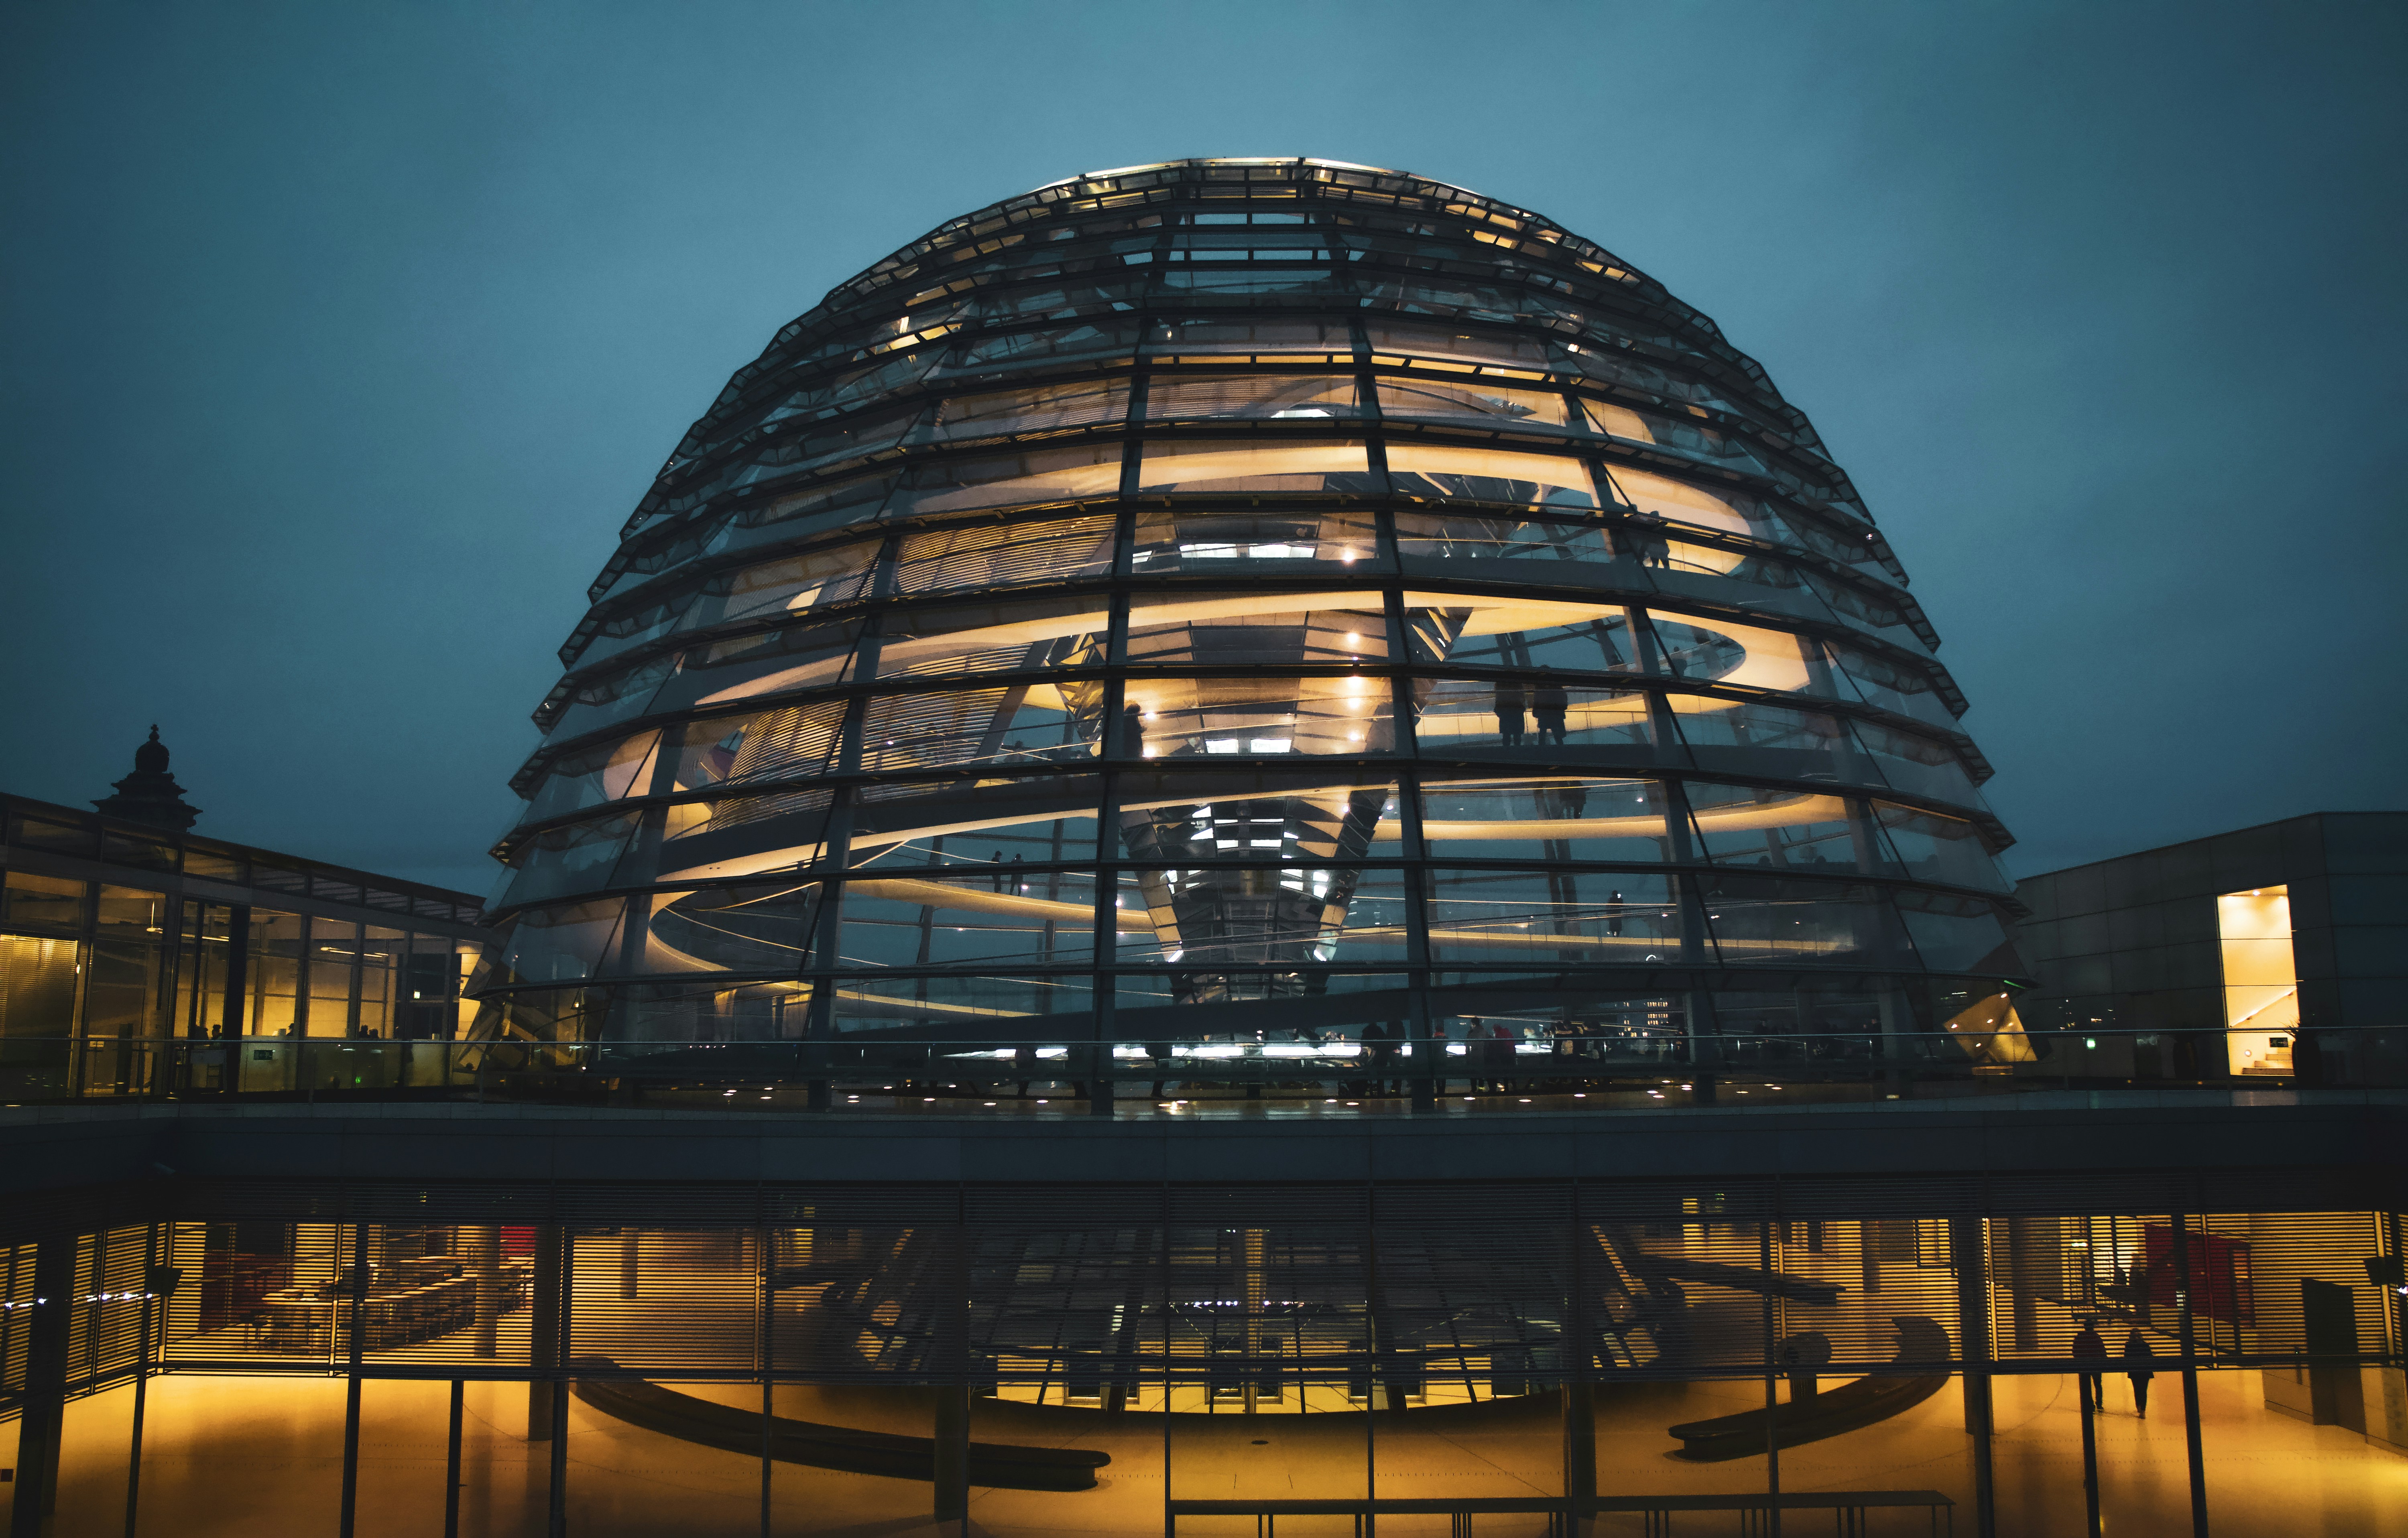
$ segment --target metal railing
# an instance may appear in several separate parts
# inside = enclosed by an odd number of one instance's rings
[[[2224,1032],[1933,1032],[1684,1035],[1672,1032],[1456,1040],[1362,1040],[1306,1030],[1177,1040],[909,1039],[880,1033],[817,1039],[575,1041],[259,1037],[0,1039],[0,1103],[16,1105],[127,1099],[356,1097],[720,1104],[725,1108],[874,1108],[886,1104],[1067,1106],[1138,1096],[1195,1107],[1227,1100],[1357,1109],[1398,1102],[1482,1101],[1541,1104],[1558,1097],[1635,1104],[1752,1105],[2067,1089],[2393,1089],[2408,1084],[2408,1032],[2327,1031],[2298,1038],[2290,1073],[2229,1073]]]

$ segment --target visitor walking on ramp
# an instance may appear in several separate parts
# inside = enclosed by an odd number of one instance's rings
[[[2145,1418],[2150,1382],[2153,1376],[2154,1351],[2138,1328],[2130,1331],[2122,1350],[2127,1374],[2132,1384],[2137,1417]]]

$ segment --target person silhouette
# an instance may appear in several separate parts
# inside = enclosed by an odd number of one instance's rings
[[[1545,676],[1540,680],[1531,697],[1532,712],[1539,739],[1542,743],[1564,744],[1567,731],[1568,692],[1560,682],[1552,676]]]
[[[1511,747],[1523,745],[1526,730],[1526,692],[1520,681],[1508,681],[1497,685],[1493,705],[1501,745]]]
[[[2126,1372],[2132,1385],[2136,1417],[2145,1418],[2149,1387],[2153,1375],[2154,1351],[2140,1331],[2136,1328],[2128,1332],[2121,1353],[2126,1365]]]
[[[2094,1410],[2103,1407],[2103,1364],[2107,1356],[2105,1344],[2096,1329],[2094,1319],[2086,1316],[2080,1320],[2082,1328],[2072,1341],[2071,1354],[2081,1365],[2079,1369],[2084,1407]]]

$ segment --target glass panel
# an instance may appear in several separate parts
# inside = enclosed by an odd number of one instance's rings
[[[1666,697],[1700,767],[1796,779],[1838,779],[1848,783],[1879,784],[1883,780],[1871,762],[1856,750],[1842,723],[1834,717],[1747,701],[1676,693]]]
[[[923,410],[917,405],[865,411],[849,417],[812,423],[758,451],[752,463],[735,474],[726,484],[732,489],[782,477],[808,466],[854,459],[900,443]]]
[[[860,759],[863,769],[872,772],[982,763],[1029,765],[1090,758],[1097,751],[1101,685],[1039,685],[881,697],[868,702]]]
[[[494,982],[550,982],[583,979],[602,970],[618,938],[625,900],[612,899],[523,911],[508,921],[508,932],[500,945]]]
[[[1241,493],[1349,491],[1363,493],[1371,491],[1365,448],[1361,442],[1276,439],[1240,442],[1222,439],[1148,443],[1144,451],[1140,491],[1148,494],[1209,491]]]
[[[695,891],[654,893],[631,900],[649,917],[640,955],[630,958],[625,970],[649,974],[704,972],[793,974],[805,965],[817,921],[820,889],[813,883],[713,887]]]
[[[1391,377],[1383,378],[1379,385],[1381,410],[1383,417],[1472,421],[1484,427],[1516,425],[1564,427],[1568,420],[1565,399],[1559,394],[1463,380]]]
[[[1190,377],[1155,375],[1149,382],[1146,414],[1150,421],[1244,418],[1306,420],[1361,417],[1356,380],[1350,375],[1223,375]]]
[[[934,424],[914,434],[920,440],[973,438],[1054,431],[1125,420],[1129,390],[1125,377],[1004,390],[954,397],[940,403]]]
[[[1545,371],[1549,363],[1544,344],[1535,338],[1395,322],[1366,321],[1366,333],[1376,363],[1395,367],[1412,363],[1443,368],[1449,361],[1480,365],[1501,365],[1512,369]]]
[[[1210,860],[1360,859],[1384,840],[1391,858],[1399,852],[1394,782],[1275,787],[1276,776],[1237,776],[1192,774],[1124,776],[1120,783],[1120,832],[1123,849],[1131,858],[1192,862]]]
[[[1386,629],[1378,593],[1182,593],[1141,594],[1132,598],[1127,658],[1133,665],[1189,664],[1225,667],[1257,663],[1329,665],[1386,658]]]
[[[1898,875],[1870,830],[1864,803],[1828,796],[1691,781],[1686,789],[1707,855],[1717,864],[1806,870],[1819,874]]]
[[[650,657],[633,665],[595,677],[580,679],[570,693],[569,702],[552,724],[552,735],[565,742],[611,723],[644,714],[664,685],[681,669],[685,653],[671,652]]]
[[[1398,554],[1409,563],[1407,570],[1426,574],[1429,567],[1410,565],[1411,562],[1455,562],[1500,560],[1609,565],[1620,559],[1604,524],[1558,522],[1467,513],[1396,513]],[[1516,579],[1546,579],[1545,571],[1527,567],[1515,570]]]
[[[1098,776],[1069,776],[985,780],[967,796],[958,782],[878,787],[853,809],[850,857],[854,867],[972,866],[988,873],[996,890],[1003,890],[1004,867],[1016,862],[1093,860],[1096,849],[1096,816],[1103,787]]]
[[[1621,494],[1618,501],[1674,523],[1688,524],[1742,535],[1783,539],[1788,532],[1764,513],[1755,500],[1735,492],[1715,492],[1644,470],[1618,463],[1610,466],[1608,477]]]
[[[394,1035],[395,992],[406,960],[408,936],[403,932],[371,925],[366,926],[361,947],[361,983],[356,1034],[366,1037],[391,1039]]]
[[[1290,864],[1279,867],[1125,871],[1120,897],[1118,964],[1174,967],[1170,982],[1174,1002],[1285,997],[1318,991],[1295,968],[1322,964],[1400,964],[1406,957],[1403,876],[1397,871]]]
[[[863,595],[869,588],[879,542],[871,541],[841,548],[796,556],[715,575],[696,586],[610,618],[575,659],[579,666],[593,666],[615,653],[676,631],[705,629],[730,622],[798,614],[817,605],[839,603]]]
[[[89,885],[83,882],[13,870],[5,873],[5,919],[8,924],[69,929],[82,928],[84,902]]]
[[[807,865],[818,862],[832,792],[825,788],[807,788],[769,795],[720,797],[710,801],[677,804],[666,808],[664,840],[653,879],[662,881],[717,880]]]
[[[650,731],[554,759],[530,802],[524,819],[537,820],[625,797],[648,792],[659,732]]]
[[[298,1035],[298,960],[304,941],[304,920],[300,916],[254,906],[251,914],[248,990],[251,1002],[245,1023],[246,1033],[257,1035]]]
[[[1112,518],[1103,516],[1043,523],[956,529],[910,535],[901,541],[896,575],[897,591],[907,593],[1001,587],[1037,581],[1054,582],[1110,573],[1112,556]]]
[[[1131,566],[1134,573],[1187,572],[1215,574],[1240,568],[1251,571],[1300,571],[1337,568],[1377,569],[1376,528],[1370,513],[1344,509],[1237,513],[1149,507],[1139,509]]]
[[[1843,961],[1858,964],[1905,964],[1908,960],[1882,896],[1875,889],[1722,875],[1710,880],[1704,893],[1707,914],[1724,963],[1808,965]]]
[[[1941,742],[1860,719],[1851,724],[1857,739],[1878,762],[1883,775],[1893,788],[1975,807],[1985,805],[1953,748]]]
[[[810,776],[825,772],[833,759],[845,709],[843,701],[823,701],[806,706],[692,722],[683,728],[684,736],[670,790],[681,792],[719,785]]]
[[[1657,862],[1674,858],[1661,788],[1652,781],[1635,779],[1535,778],[1531,779],[1424,782],[1422,833],[1433,859],[1529,859]]]
[[[308,1034],[321,1037],[348,1035],[351,1032],[351,1011],[359,949],[357,924],[314,917],[310,919]]]
[[[985,507],[1114,496],[1121,478],[1121,445],[1115,442],[950,459],[907,471],[895,495],[891,517],[917,516]]]
[[[1683,959],[1679,908],[1671,876],[1640,873],[1601,873],[1437,870],[1430,873],[1429,941],[1432,961],[1493,963],[1542,960],[1572,963],[1678,961]]]
[[[512,906],[608,885],[614,866],[642,820],[642,813],[627,812],[545,830],[520,843],[509,862],[517,873],[507,889],[500,905]]]
[[[1386,680],[1353,675],[1316,678],[1133,679],[1125,697],[1138,715],[1138,755],[1152,759],[1290,754],[1383,754],[1395,751],[1393,702]]]
[[[1165,363],[1172,353],[1230,363],[1247,355],[1258,362],[1320,362],[1334,353],[1351,359],[1353,347],[1349,327],[1342,321],[1276,319],[1192,319],[1157,321],[1155,333],[1148,337],[1147,351]]]
[[[955,976],[941,975],[907,977],[858,975],[842,978],[834,989],[833,1017],[838,1034],[911,1033],[911,1039],[958,1043],[986,1040],[1076,1042],[1094,1039],[1093,988],[1087,974],[1032,976],[976,975]],[[1022,1056],[1011,1049],[949,1046],[930,1061],[927,1071],[941,1075],[950,1065],[969,1080],[1000,1076],[998,1063]],[[1066,1081],[1046,1079],[1047,1072],[1068,1075],[1076,1070],[1066,1047],[1049,1046],[1029,1052],[1012,1068],[1029,1071],[1020,1084],[1047,1086]],[[889,1064],[902,1055],[900,1047],[881,1047],[869,1061]],[[1008,931],[996,937],[1002,947],[1035,945],[1037,941]]]
[[[957,344],[934,373],[939,377],[1032,365],[1053,359],[1132,350],[1139,342],[1135,321],[1102,321],[1074,323],[1043,329],[984,335]]]
[[[1386,450],[1392,486],[1401,494],[1572,507],[1595,507],[1598,502],[1586,463],[1575,458],[1511,450],[1398,441],[1390,442]]]
[[[1902,873],[1914,879],[2003,891],[2012,888],[1973,823],[1934,813],[1876,802],[1872,805],[1901,863]]]
[[[1902,601],[1894,603],[1874,591],[1809,572],[1807,579],[1820,596],[1844,623],[1873,634],[1893,644],[1921,653],[1927,645],[1906,619]]]
[[[1580,672],[1638,671],[1642,663],[1631,634],[1628,613],[1622,606],[1511,596],[1454,594],[1412,591],[1403,597],[1413,616],[1414,661],[1460,662],[1511,667],[1553,667]]]
[[[999,891],[993,875],[850,879],[845,887],[840,961],[846,967],[1006,967],[1091,964],[1095,924],[1094,876],[1092,871],[1010,871],[1007,861]]]
[[[882,678],[1031,671],[1090,665],[1099,662],[1109,617],[1100,598],[1031,598],[1009,602],[948,607],[886,616],[878,655],[878,676]]]
[[[874,540],[805,553],[751,566],[714,580],[689,623],[692,628],[783,614],[797,614],[815,606],[846,602],[866,594],[870,587],[880,542]]]
[[[1751,655],[1747,648],[1724,627],[1697,623],[1658,613],[1651,617],[1666,668],[1675,676],[1700,681],[1726,680],[1740,671]],[[1791,656],[1798,652],[1796,641],[1778,633],[1752,632],[1781,644]]]
[[[2300,1014],[2290,907],[2286,885],[2220,895],[2217,899],[2218,937],[2230,1073],[2288,1075],[2294,1071],[2293,1047]]]
[[[1431,682],[1421,698],[1414,732],[1424,755],[1449,756],[1487,749],[1536,749],[1550,746],[1628,748],[1653,752],[1654,735],[1645,693],[1569,686],[1542,678],[1529,681],[1446,679]]]
[[[853,655],[861,623],[855,621],[838,625],[805,626],[727,639],[682,655],[680,673],[651,701],[653,709],[722,704],[788,691],[832,686],[853,676]]]
[[[165,949],[146,937],[105,931],[91,949],[84,998],[86,1049],[82,1086],[87,1093],[129,1093],[143,1090],[161,1063],[146,1053],[115,1045],[154,1035],[161,1011]]]
[[[97,925],[104,932],[113,929],[130,929],[164,935],[165,929],[164,920],[166,900],[163,893],[103,884],[100,888],[96,914]]]
[[[1896,893],[1899,909],[1925,965],[1934,971],[2013,974],[2024,969],[2013,951],[1997,908],[1985,900],[1908,890]]]
[[[1947,730],[1956,730],[1956,719],[1939,697],[1929,676],[1901,662],[1858,649],[1825,643],[1833,667],[1866,703],[1909,716]]]
[[[819,484],[778,495],[767,501],[748,504],[734,514],[718,539],[726,548],[739,548],[763,542],[796,539],[823,531],[833,531],[874,520],[898,477],[890,474]]]

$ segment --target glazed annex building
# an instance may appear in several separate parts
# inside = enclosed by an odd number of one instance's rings
[[[949,222],[837,290],[737,374],[642,496],[563,651],[459,1033],[404,1080],[231,1085],[193,1070],[255,1045],[225,1029],[173,1046],[142,1094],[0,1112],[11,1533],[866,1534],[2396,1533],[2408,1499],[2399,1058],[2324,1021],[2319,1048],[2239,1079],[2214,1049],[2140,1058],[2058,957],[2092,941],[2013,898],[1960,696],[1896,558],[1809,422],[1712,323],[1626,263],[1537,215],[1426,178],[1323,161],[1191,161],[1081,176]],[[2306,910],[2326,872],[2373,869],[2325,849],[2272,871]],[[2009,935],[2051,923],[2047,1007]]]

